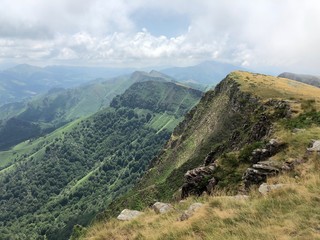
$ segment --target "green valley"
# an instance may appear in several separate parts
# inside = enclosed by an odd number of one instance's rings
[[[177,85],[171,82],[157,82],[148,81],[135,83],[121,95],[114,98],[111,102],[111,107],[106,108],[91,116],[79,119],[64,126],[47,135],[34,140],[29,140],[20,144],[5,152],[0,152],[1,166],[0,179],[1,183],[0,192],[0,221],[4,224],[0,225],[0,235],[16,239],[36,239],[44,236],[50,239],[66,239],[70,234],[75,224],[87,225],[97,213],[104,209],[114,199],[129,190],[148,168],[151,161],[158,153],[169,137],[173,129],[182,119],[183,115],[195,105],[202,95],[200,91]],[[156,107],[154,111],[150,106]]]

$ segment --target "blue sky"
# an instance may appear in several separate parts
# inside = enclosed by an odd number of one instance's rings
[[[174,66],[182,66],[195,64],[207,60],[222,61],[258,70],[263,69],[320,74],[320,0],[261,0],[257,1],[247,0],[164,0],[160,1],[148,0],[57,0],[53,1],[35,0],[1,0],[0,17],[0,64],[11,63],[26,63],[40,65],[60,64],[73,65],[127,67]]]

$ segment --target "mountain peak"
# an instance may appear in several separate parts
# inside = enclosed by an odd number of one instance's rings
[[[170,81],[173,79],[168,76],[159,72],[152,70],[150,73],[142,71],[136,71],[131,74],[131,79],[135,82],[153,81],[163,82]]]

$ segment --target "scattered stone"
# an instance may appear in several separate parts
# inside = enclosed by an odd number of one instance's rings
[[[168,212],[172,210],[173,210],[173,206],[170,204],[159,202],[155,202],[157,203],[153,204],[152,209],[158,214],[163,214]]]
[[[196,211],[204,205],[201,203],[193,203],[180,217],[179,219],[180,221],[184,221],[188,219],[192,216],[193,216]]]
[[[136,218],[142,214],[143,212],[138,211],[134,210],[124,209],[117,218],[118,220],[125,221],[129,221]]]
[[[279,189],[285,186],[285,184],[268,184],[264,183],[260,185],[258,191],[263,195],[265,195],[269,193],[269,192],[274,190]]]
[[[312,146],[311,148],[307,148],[307,151],[310,152],[320,152],[320,140],[315,140],[312,142]]]

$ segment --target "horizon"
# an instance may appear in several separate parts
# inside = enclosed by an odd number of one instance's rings
[[[146,68],[158,68],[193,66],[205,61],[214,61],[231,64],[260,72],[271,73],[291,72],[309,74],[319,74],[320,50],[318,44],[320,37],[320,20],[317,14],[320,10],[320,3],[314,0],[303,2],[296,0],[288,1],[264,0],[254,3],[248,0],[242,0],[238,2],[226,1],[192,0],[187,3],[181,0],[173,2],[166,1],[154,2],[143,0],[132,2],[125,0],[105,2],[101,0],[95,0],[91,2],[70,0],[66,1],[44,2],[37,0],[4,0],[1,8],[0,47],[2,51],[0,58],[0,68],[22,64],[28,64],[42,67],[55,65],[62,66],[127,68],[141,69]]]

